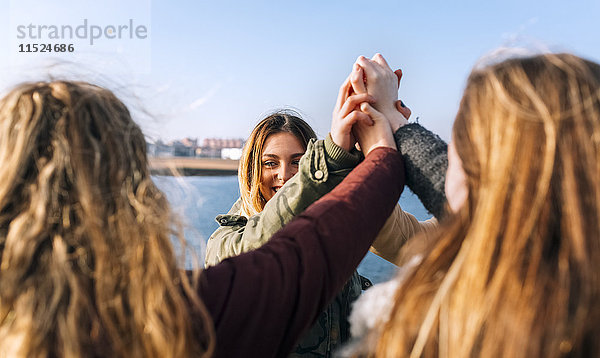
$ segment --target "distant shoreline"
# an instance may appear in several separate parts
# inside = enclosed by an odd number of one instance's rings
[[[149,157],[150,174],[157,175],[180,176],[214,176],[237,175],[239,160],[208,158],[186,157]]]

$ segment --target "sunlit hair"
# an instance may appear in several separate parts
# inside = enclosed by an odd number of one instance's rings
[[[467,176],[469,194],[466,205],[440,228],[437,239],[424,251],[422,262],[408,272],[398,291],[390,320],[380,328],[376,349],[377,357],[436,357],[519,357],[600,356],[600,65],[566,54],[547,54],[529,58],[513,59],[477,70],[470,75],[453,130],[453,139]]]
[[[174,226],[167,201],[151,180],[147,165],[145,140],[139,127],[133,122],[127,109],[110,91],[85,83],[57,82],[24,84],[13,90],[0,103],[0,356],[23,357],[176,357],[199,356],[213,349],[214,336],[206,310],[184,272],[178,268],[171,237],[179,232]]]
[[[305,150],[311,138],[316,138],[316,135],[312,128],[297,114],[288,110],[275,112],[260,121],[253,130],[245,144],[240,161],[238,173],[240,191],[242,208],[242,214],[249,217],[262,211],[266,203],[266,201],[260,191],[260,184],[262,172],[262,155],[265,142],[268,136],[275,133],[286,132],[290,133],[297,137],[304,147]]]

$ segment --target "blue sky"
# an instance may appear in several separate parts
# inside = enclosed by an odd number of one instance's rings
[[[115,90],[132,108],[138,120],[150,138],[171,139],[185,137],[247,137],[251,129],[262,116],[278,108],[298,109],[321,137],[327,134],[338,88],[348,73],[357,56],[381,52],[394,68],[403,68],[404,75],[399,96],[413,109],[413,118],[447,139],[467,75],[480,57],[501,46],[524,45],[533,50],[567,51],[600,62],[600,1],[372,1],[254,1],[250,2],[214,1],[176,1],[56,0],[51,3],[29,0],[0,0],[0,52],[0,92],[23,80],[45,79],[49,75],[81,78],[100,83]],[[35,22],[42,24],[81,24],[84,18],[98,25],[125,24],[130,18],[150,29],[146,40],[113,40],[99,39],[93,47],[76,41],[76,51],[70,54],[52,55],[17,54],[17,46],[24,42],[15,38],[15,26]],[[42,42],[65,43],[70,41],[47,40]],[[48,64],[60,64],[49,69]]]

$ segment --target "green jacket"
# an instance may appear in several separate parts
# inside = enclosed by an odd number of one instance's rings
[[[299,172],[287,182],[265,206],[262,212],[248,218],[240,214],[240,200],[237,201],[226,215],[219,215],[216,219],[221,226],[211,235],[207,243],[205,265],[209,266],[214,265],[228,257],[234,256],[261,246],[276,232],[315,201],[333,189],[361,160],[360,152],[348,152],[333,143],[331,138],[319,141],[311,140],[305,154],[300,161]],[[322,312],[317,321],[303,337],[290,357],[330,357],[333,350],[349,338],[349,328],[347,318],[350,312],[350,305],[361,293],[361,281],[356,271],[347,284],[330,305]]]
[[[225,259],[258,248],[267,242],[272,235],[311,204],[333,189],[361,160],[361,153],[354,151],[348,152],[336,145],[329,136],[324,140],[311,140],[305,154],[300,161],[299,172],[287,182],[265,206],[262,212],[247,218],[240,213],[241,201],[237,201],[227,214],[216,216],[220,227],[212,234],[207,243],[205,266],[212,266]],[[291,357],[330,357],[333,350],[346,341],[349,337],[349,326],[347,320],[352,302],[360,295],[362,287],[359,275],[355,272],[343,289],[329,306],[322,312],[317,321],[300,341]],[[389,261],[393,261],[399,249],[405,241],[419,231],[435,227],[435,219],[428,222],[419,222],[410,214],[404,212],[398,205],[375,241],[371,250]]]

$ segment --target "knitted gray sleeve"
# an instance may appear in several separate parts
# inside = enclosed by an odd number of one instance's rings
[[[447,144],[438,136],[416,123],[412,123],[399,128],[394,135],[398,149],[402,154],[404,159],[406,176],[406,184],[419,198],[427,210],[437,218],[441,218],[444,212],[446,200],[444,192],[444,188],[445,176],[448,164],[447,159]]]

